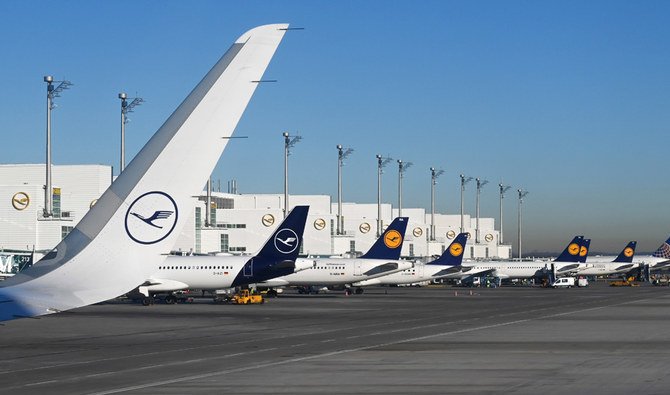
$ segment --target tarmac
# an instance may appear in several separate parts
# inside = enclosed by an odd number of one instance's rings
[[[670,287],[613,288],[599,282],[587,288],[547,289],[532,287],[506,287],[494,289],[473,289],[445,287],[403,288],[370,287],[363,295],[345,296],[342,291],[320,295],[299,295],[291,291],[262,305],[222,305],[203,299],[190,304],[144,306],[119,300],[36,319],[10,321],[0,328],[0,393],[23,394],[216,394],[221,393],[352,394],[492,393],[663,394],[670,392],[670,319]]]

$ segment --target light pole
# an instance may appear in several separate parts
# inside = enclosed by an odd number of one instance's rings
[[[354,151],[352,148],[348,148],[344,149],[343,146],[338,144],[336,147],[338,151],[338,204],[337,227],[336,234],[340,235],[344,234],[343,224],[342,207],[342,174],[343,160],[347,157]]]
[[[60,93],[74,85],[69,81],[65,80],[61,81],[54,81],[53,76],[48,76],[44,76],[43,80],[47,83],[47,125],[46,148],[46,169],[45,196],[43,214],[44,217],[48,217],[53,216],[52,185],[51,162],[52,164],[51,147],[51,112],[55,107],[53,98],[60,97]],[[54,83],[59,83],[55,87]]]
[[[128,98],[126,93],[123,92],[118,94],[118,98],[121,99],[121,141],[120,154],[121,152],[120,161],[120,169],[119,174],[124,171],[125,167],[125,125],[128,123],[127,114],[133,111],[134,108],[144,102],[143,99],[138,97],[134,98],[128,103]]]
[[[463,233],[465,228],[464,227],[464,197],[465,185],[473,179],[473,177],[467,177],[462,174],[460,174],[461,184],[461,192],[460,197],[461,209],[461,213],[460,211],[461,218],[460,233]]]
[[[399,159],[397,161],[399,168],[398,192],[398,217],[402,217],[402,182],[404,175],[405,170],[412,166],[414,164],[411,162],[404,162]]]
[[[381,221],[381,209],[382,193],[381,189],[382,187],[381,180],[383,172],[383,167],[393,160],[389,157],[384,157],[379,154],[376,155],[378,166],[378,210],[377,227],[377,231],[376,235],[378,238],[381,234],[381,230],[382,226]]]
[[[518,258],[520,262],[521,260],[521,234],[522,214],[522,207],[523,199],[528,193],[528,191],[524,191],[523,189],[519,189],[517,190],[518,194]]]
[[[500,211],[499,216],[500,226],[500,230],[499,245],[503,245],[503,205],[504,193],[508,191],[511,187],[501,183],[497,186],[499,186],[500,202]]]
[[[294,136],[290,136],[288,132],[283,132],[284,142],[284,200],[284,210],[283,208],[284,219],[287,215],[289,206],[288,189],[288,158],[290,154],[290,149],[298,142],[303,138],[298,135]]]
[[[480,213],[480,192],[482,187],[489,182],[486,180],[481,180],[480,178],[476,178],[477,189],[476,192],[476,223],[475,242],[477,245],[480,241],[480,229],[479,225]]]
[[[442,170],[437,170],[433,167],[430,168],[431,174],[431,223],[430,240],[435,242],[435,198],[434,200],[435,191],[436,179],[445,172]]]

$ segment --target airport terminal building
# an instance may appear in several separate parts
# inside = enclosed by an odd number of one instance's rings
[[[12,252],[27,251],[45,252],[51,249],[71,231],[113,181],[112,167],[103,165],[53,165],[53,217],[44,218],[45,164],[0,165],[0,203],[0,253],[6,256]],[[211,210],[207,210],[207,193],[203,191],[202,195],[194,199],[194,207],[173,251],[200,253],[252,253],[258,250],[274,229],[283,220],[284,194],[244,194],[213,192],[209,198]],[[327,195],[291,195],[288,206],[309,205],[310,210],[301,253],[321,256],[346,254],[351,256],[365,252],[375,242],[377,231],[377,204],[343,203],[343,230],[337,235],[337,203]],[[403,257],[424,257],[441,253],[460,230],[460,214],[435,214],[435,240],[430,237],[431,214],[422,208],[402,208],[402,215],[410,218],[402,251]],[[472,235],[466,248],[465,258],[481,259],[494,258],[506,259],[511,257],[511,246],[500,242],[493,218],[480,218],[480,241],[475,243],[476,219],[468,215],[464,215],[465,231]],[[381,207],[383,227],[389,224],[399,211],[390,204],[385,202]]]

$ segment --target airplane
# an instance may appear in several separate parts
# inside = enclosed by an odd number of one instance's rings
[[[468,235],[467,233],[461,233],[456,236],[452,242],[439,258],[424,264],[420,262],[415,263],[414,268],[408,269],[390,274],[357,282],[351,285],[361,287],[373,285],[390,285],[413,284],[442,278],[448,275],[461,270],[461,265]]]
[[[324,286],[344,286],[346,295],[352,294],[351,285],[361,281],[386,275],[408,269],[414,266],[413,262],[400,259],[400,254],[409,217],[399,217],[394,220],[366,253],[358,258],[319,258],[315,259],[305,258],[299,258],[296,262],[304,260],[313,261],[316,266],[306,270],[258,283],[259,287],[299,286],[303,287]],[[363,293],[363,289],[359,287],[355,290],[357,294]]]
[[[637,241],[630,241],[614,260],[587,260],[592,266],[579,271],[578,275],[593,276],[606,275],[620,273],[627,273],[639,266],[633,262]]]
[[[153,304],[155,295],[161,293],[168,293],[164,301],[169,304],[177,303],[177,298],[173,292],[188,289],[215,290],[239,287],[304,270],[315,265],[312,261],[303,260],[296,262],[299,253],[309,206],[295,206],[263,246],[258,253],[252,256],[215,256],[209,255],[187,256],[171,255],[163,262],[158,264],[153,274],[137,290],[144,296],[143,305]]]
[[[632,261],[642,266],[647,266],[651,270],[658,270],[666,268],[670,265],[670,237],[664,243],[660,245],[657,249],[651,256],[637,257]]]
[[[0,283],[0,321],[51,314],[104,301],[126,293],[143,283],[166,257],[196,204],[193,196],[199,194],[210,176],[275,52],[288,28],[288,23],[255,27],[240,36],[159,129],[74,228],[56,247],[31,267]],[[157,211],[171,211],[171,215],[155,215]]]
[[[558,275],[566,275],[585,268],[590,264],[579,263],[580,254],[584,240],[583,236],[575,236],[559,256],[553,262],[539,261],[498,261],[467,263],[462,264],[462,269],[446,276],[443,278],[455,278],[463,280],[470,277],[479,276],[491,276],[497,278],[498,280],[516,278],[520,279],[525,278],[547,278],[551,281]]]

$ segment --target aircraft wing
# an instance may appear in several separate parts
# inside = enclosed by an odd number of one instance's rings
[[[150,277],[152,270],[164,260],[193,211],[195,201],[192,197],[200,192],[211,174],[288,27],[285,23],[258,27],[243,34],[230,48],[165,122],[70,233],[50,252],[36,264],[0,284],[0,321],[42,315],[83,306],[114,298],[133,289]],[[170,211],[171,215],[151,215],[159,211]]]
[[[399,270],[399,264],[396,262],[388,262],[378,265],[367,271],[362,274],[369,277],[373,276],[376,277],[383,275],[389,274],[395,272]]]

